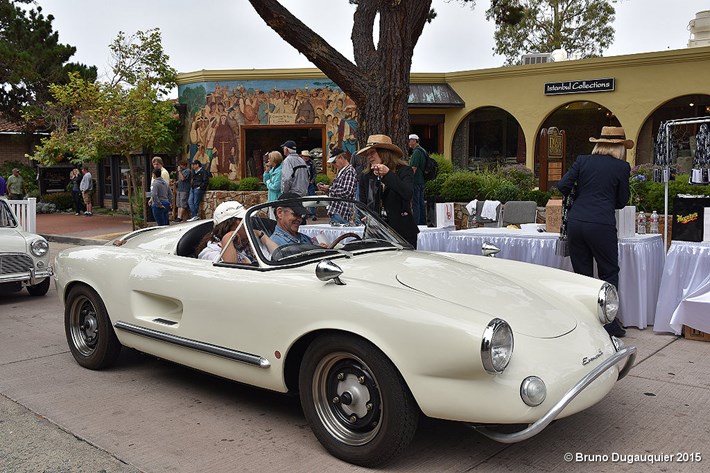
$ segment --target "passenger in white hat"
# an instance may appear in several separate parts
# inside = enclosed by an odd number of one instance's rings
[[[218,205],[213,216],[214,227],[211,232],[205,235],[196,250],[197,258],[220,262],[220,256],[226,247],[221,261],[230,263],[253,264],[257,261],[246,235],[246,229],[242,223],[246,215],[246,210],[242,204],[236,201],[227,201]],[[263,232],[256,230],[253,234],[268,247],[271,246],[265,240],[270,240]]]

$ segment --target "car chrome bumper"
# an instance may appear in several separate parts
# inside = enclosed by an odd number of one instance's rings
[[[33,269],[27,272],[21,273],[15,273],[3,275],[0,275],[0,283],[5,283],[20,282],[24,284],[33,286],[42,282],[45,278],[53,276],[54,272],[50,265],[46,269],[38,270]]]
[[[543,416],[538,420],[521,431],[509,434],[497,432],[483,426],[473,426],[473,428],[482,434],[496,441],[504,443],[513,443],[528,439],[536,435],[546,428],[572,401],[579,394],[595,380],[604,373],[622,361],[626,358],[624,365],[619,371],[619,380],[626,376],[633,365],[636,355],[636,347],[631,346],[621,348],[621,349],[585,376],[579,381]]]

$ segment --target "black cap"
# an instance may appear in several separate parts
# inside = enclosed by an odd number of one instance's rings
[[[295,150],[297,149],[297,147],[296,143],[292,140],[288,140],[282,144],[281,147],[284,148],[284,147],[287,148]]]
[[[192,165],[197,164],[201,166],[202,166],[202,164],[199,160],[195,159],[194,159],[191,164]]]
[[[303,216],[307,214],[307,209],[300,203],[301,196],[295,193],[291,192],[282,193],[278,198],[279,201],[284,200],[299,199],[298,201],[294,201],[285,203],[277,206],[279,207],[290,208],[298,215]]]

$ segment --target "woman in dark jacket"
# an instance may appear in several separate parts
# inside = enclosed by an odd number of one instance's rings
[[[356,154],[363,155],[368,159],[359,183],[359,200],[384,218],[392,228],[415,248],[417,244],[417,236],[419,230],[412,216],[411,206],[414,184],[414,174],[412,169],[403,158],[404,154],[400,148],[392,143],[391,137],[384,135],[369,135],[366,146]]]
[[[600,138],[590,138],[590,142],[596,143],[591,155],[578,156],[572,167],[558,183],[558,188],[566,197],[574,190],[573,201],[568,211],[567,226],[570,256],[573,268],[576,273],[593,277],[593,260],[597,263],[599,278],[617,287],[619,282],[618,249],[615,209],[620,209],[627,205],[630,193],[629,183],[630,166],[626,160],[626,150],[634,147],[634,141],[626,139],[624,130],[620,127],[603,127]],[[622,337],[625,333],[617,318],[605,327],[613,335]]]

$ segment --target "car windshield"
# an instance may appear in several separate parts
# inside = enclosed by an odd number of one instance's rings
[[[243,221],[251,243],[250,251],[266,266],[277,266],[306,262],[327,257],[352,257],[365,252],[408,249],[412,247],[391,229],[383,220],[368,209],[361,203],[349,200],[314,196],[295,199],[271,202],[252,207]],[[335,210],[346,219],[332,219]]]
[[[17,222],[14,215],[6,201],[4,199],[0,199],[0,228],[13,228],[17,227]]]

